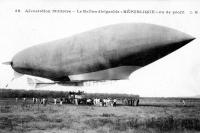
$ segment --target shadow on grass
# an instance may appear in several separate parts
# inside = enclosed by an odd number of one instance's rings
[[[85,121],[85,124],[89,126],[92,129],[96,129],[101,127],[104,126],[108,127],[111,131],[126,131],[132,129],[153,129],[156,131],[161,131],[159,132],[168,131],[174,131],[193,130],[200,131],[200,119],[196,118],[185,118],[179,119],[172,117],[174,116],[170,116],[168,117],[164,117],[148,119],[144,121],[141,121],[137,118],[120,119],[115,117],[115,118],[108,117],[106,118],[96,118],[88,120]]]
[[[180,105],[166,104],[141,104],[138,106],[143,107],[141,106],[148,107],[198,107],[195,105]]]

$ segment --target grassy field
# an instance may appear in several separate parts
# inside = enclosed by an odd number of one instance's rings
[[[77,133],[94,133],[92,132],[102,133],[111,132],[109,133],[128,132],[130,133],[135,132],[142,133],[165,132],[174,133],[181,132],[187,133],[200,132],[200,99],[185,99],[185,106],[180,102],[180,98],[140,98],[140,105],[136,107],[125,106],[109,107],[83,106],[79,106],[67,104],[62,105],[55,105],[52,103],[47,104],[46,106],[39,104],[32,104],[30,99],[25,104],[20,100],[15,103],[15,99],[3,98],[0,101],[0,133],[23,133],[27,132],[32,133],[64,133],[68,132]]]

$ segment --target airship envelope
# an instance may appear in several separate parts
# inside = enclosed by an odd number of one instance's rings
[[[180,31],[166,27],[152,24],[140,23],[121,23],[123,24],[118,24],[102,27],[65,38],[32,46],[16,54],[13,58],[10,64],[15,71],[22,74],[26,74],[46,78],[55,81],[60,81],[91,80],[101,80],[124,79],[129,77],[130,73],[161,58],[185,45],[194,39],[194,37]]]

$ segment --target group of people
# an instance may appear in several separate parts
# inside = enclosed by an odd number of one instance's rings
[[[58,102],[61,106],[63,104],[64,100],[63,98],[58,98],[60,99],[54,98],[54,104],[56,105]]]
[[[34,104],[40,103],[41,104],[46,105],[47,103],[47,98],[34,98],[34,96],[32,100]]]
[[[97,106],[116,106],[117,102],[117,99],[105,98],[107,99],[100,99],[96,98],[93,100],[93,104]]]
[[[123,104],[129,106],[138,106],[139,104],[139,99],[131,98],[126,98],[123,100]]]
[[[117,99],[105,98],[106,99],[94,98],[88,98],[83,101],[85,102],[80,102],[84,100],[82,99],[74,98],[73,100],[74,101],[70,103],[77,105],[82,104],[90,105],[101,106],[116,106],[117,102]],[[33,97],[32,99],[32,103],[35,104],[40,104],[47,105],[47,103],[53,103],[55,105],[57,104],[62,105],[64,103],[69,103],[66,98],[53,98],[53,101],[52,99],[44,98],[37,98]],[[27,102],[27,98],[23,97],[25,98],[22,98],[22,100],[24,103]],[[18,98],[16,98],[16,102],[18,102]],[[68,101],[70,101],[69,99]]]
[[[120,100],[119,101],[115,98],[87,98],[81,97],[61,98],[37,98],[33,97],[32,99],[32,103],[35,104],[40,104],[47,105],[49,103],[53,103],[55,105],[63,105],[63,103],[79,105],[92,105],[96,106],[105,107],[111,106],[114,107],[118,105],[116,104],[121,104],[131,106],[137,106],[139,102],[139,99],[135,101],[134,99],[130,99]],[[25,104],[27,102],[27,98],[22,98],[22,100]],[[16,98],[16,103],[18,100],[18,98]],[[30,103],[30,100],[29,101]]]
[[[47,103],[47,98],[34,98],[33,96],[32,101],[32,103],[35,104],[42,104],[46,105]],[[23,103],[26,103],[27,102],[27,98],[23,97],[25,98],[22,98]],[[16,102],[18,102],[18,100],[20,99],[16,98]]]

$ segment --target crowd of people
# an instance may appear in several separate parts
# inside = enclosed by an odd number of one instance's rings
[[[31,103],[36,104],[41,104],[45,105],[49,104],[60,105],[67,104],[84,105],[90,105],[106,107],[108,106],[112,106],[114,107],[118,105],[122,105],[137,106],[139,102],[139,97],[123,97],[125,98],[119,97],[112,97],[104,95],[105,96],[88,96],[83,93],[84,92],[79,91],[77,92],[70,92],[64,96],[60,97],[47,98],[43,97],[32,97],[32,99],[31,101],[29,97],[28,99],[29,99],[28,101],[26,97],[22,98],[23,102],[26,103],[32,101]],[[16,98],[16,103],[18,100],[18,98]]]
[[[36,104],[41,104],[46,105],[51,103],[55,105],[71,104],[80,105],[91,105],[104,107],[111,106],[115,107],[119,103],[120,99],[113,98],[115,99],[109,98],[80,98],[82,97],[76,98],[73,97],[69,98],[37,98],[33,97],[31,101],[29,97],[29,102],[32,101],[31,103]],[[133,100],[129,100],[125,99],[120,101],[124,101],[120,104],[124,103],[124,105],[131,105],[135,103],[131,103],[134,101]],[[26,98],[22,98],[23,103],[24,102],[28,102],[28,99]],[[18,102],[18,100],[20,99],[16,98],[16,102]],[[139,100],[138,101],[139,103]]]
[[[117,99],[113,99],[109,98],[103,99],[95,98],[93,101],[93,105],[100,106],[114,106],[114,108],[117,104]]]

